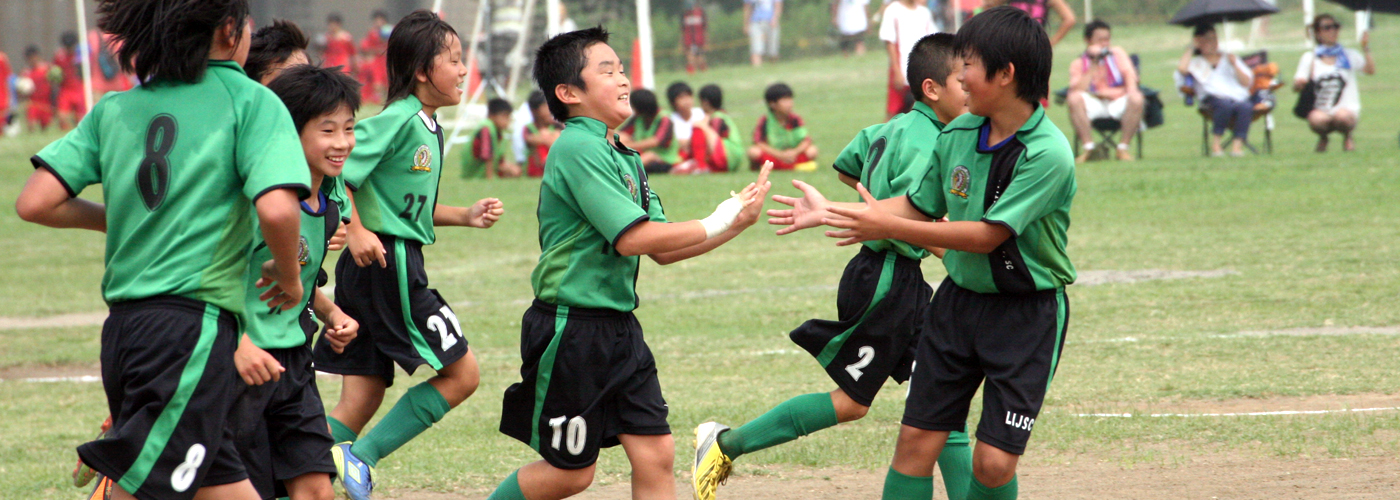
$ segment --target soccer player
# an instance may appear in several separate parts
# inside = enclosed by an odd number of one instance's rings
[[[703,423],[696,429],[697,445],[693,474],[696,499],[714,500],[716,487],[728,476],[731,459],[777,445],[840,423],[863,418],[887,378],[903,382],[910,376],[913,349],[931,292],[919,266],[929,251],[902,241],[884,239],[867,242],[847,266],[838,291],[838,321],[812,319],[791,332],[792,340],[813,355],[836,384],[837,390],[794,397],[735,430],[714,422]],[[838,156],[837,171],[853,185],[859,178],[878,198],[901,194],[918,182],[933,153],[933,138],[966,108],[962,88],[956,79],[962,67],[951,34],[934,34],[919,40],[912,49],[906,76],[919,93],[912,111],[891,122],[864,129],[846,150],[864,147],[864,154]],[[972,469],[966,432],[956,431],[954,442],[944,449],[939,461],[950,498],[962,499]],[[933,495],[930,480],[926,496]]]
[[[58,123],[61,130],[70,130],[87,112],[78,48],[78,36],[76,32],[68,31],[62,34],[60,38],[61,47],[55,52],[53,66],[62,77],[58,79],[57,114]]]
[[[748,155],[752,169],[756,169],[765,162],[772,162],[777,170],[788,170],[812,171],[816,169],[815,160],[819,150],[813,143],[801,117],[794,112],[794,95],[792,89],[786,84],[780,82],[770,85],[765,91],[764,97],[768,110],[767,114],[758,120],[754,133],[754,145],[749,148]]]
[[[473,137],[470,146],[469,154],[462,156],[462,179],[502,177],[519,177],[520,169],[515,163],[506,143],[511,122],[512,106],[508,101],[500,98],[494,98],[488,101],[488,111],[487,120]]]
[[[52,123],[54,115],[54,105],[52,88],[49,79],[50,65],[42,60],[38,46],[30,45],[25,49],[25,58],[28,68],[23,74],[33,82],[33,88],[28,98],[29,102],[26,115],[29,130],[44,130]]]
[[[1052,56],[1049,38],[1036,22],[1019,9],[1003,5],[974,16],[957,34],[958,48],[966,62],[960,80],[967,91],[969,113],[950,122],[938,137],[927,175],[906,194],[879,201],[862,187],[863,204],[829,203],[811,186],[795,181],[804,198],[774,197],[794,209],[769,211],[774,224],[792,224],[786,232],[825,223],[839,229],[826,233],[844,245],[893,238],[926,248],[947,248],[943,261],[949,273],[928,307],[928,329],[920,338],[903,421],[884,495],[885,500],[928,498],[925,486],[950,431],[963,429],[973,395],[983,383],[983,405],[973,457],[974,477],[969,483],[968,500],[1017,499],[1016,467],[1027,443],[1059,361],[1069,311],[1064,287],[1075,280],[1075,271],[1065,251],[1071,204],[1076,191],[1074,162],[1067,139],[1047,117],[1038,102],[1047,95]],[[948,222],[933,222],[946,215]]]
[[[600,448],[622,445],[632,466],[633,498],[674,499],[674,447],[654,359],[633,312],[639,301],[634,286],[641,254],[663,265],[701,255],[727,242],[754,223],[768,186],[766,167],[755,183],[721,203],[714,213],[701,220],[670,223],[649,184],[638,154],[609,133],[630,116],[628,81],[621,60],[607,43],[608,35],[601,27],[565,33],[548,40],[537,52],[534,75],[554,115],[567,123],[549,158],[541,188],[538,212],[542,254],[531,279],[536,299],[523,318],[521,334],[521,381],[505,391],[500,431],[529,445],[543,458],[510,474],[489,497],[493,500],[554,500],[580,493],[591,484]]]
[[[387,48],[390,89],[383,112],[356,124],[356,144],[340,177],[353,192],[348,248],[336,265],[336,305],[358,321],[364,334],[351,341],[341,353],[334,352],[324,335],[317,343],[314,355],[316,369],[343,375],[342,396],[328,418],[337,446],[333,449],[339,480],[353,500],[370,498],[373,467],[382,459],[439,421],[450,409],[465,401],[476,389],[480,378],[477,361],[461,331],[457,316],[436,290],[429,288],[422,247],[434,243],[436,226],[492,227],[505,211],[500,201],[490,197],[465,208],[436,203],[443,164],[443,132],[434,114],[439,108],[458,104],[467,70],[462,61],[461,42],[453,28],[430,11],[420,9],[403,18],[390,37]],[[386,387],[393,383],[395,362],[410,374],[427,364],[437,375],[409,389],[371,431],[358,436],[382,402]]]
[[[249,77],[266,85],[279,76],[284,69],[294,66],[308,64],[309,59],[306,53],[308,40],[302,30],[294,22],[278,20],[271,25],[260,28],[253,35],[247,62],[244,67]]]
[[[327,16],[326,27],[326,32],[321,35],[318,41],[323,50],[323,60],[322,65],[326,67],[339,67],[348,74],[353,72],[353,58],[357,52],[353,37],[350,33],[343,28],[343,21],[340,13],[332,13]]]
[[[359,47],[360,53],[360,61],[357,66],[360,79],[363,86],[361,91],[363,102],[378,104],[382,102],[387,88],[387,81],[385,53],[387,41],[393,28],[388,22],[388,13],[382,10],[375,10],[372,14],[369,30],[361,40]]]
[[[708,171],[713,172],[738,172],[743,163],[745,151],[741,134],[734,121],[723,108],[723,94],[721,88],[714,84],[708,84],[700,88],[698,96],[701,108],[709,119],[699,128],[708,130],[706,140],[714,143],[710,150]]]
[[[617,130],[625,146],[638,151],[643,165],[648,173],[668,173],[681,162],[675,131],[675,126],[670,117],[660,115],[660,109],[655,93],[645,89],[638,89],[631,92],[628,99],[633,113]]]
[[[526,126],[522,135],[522,139],[529,149],[528,160],[526,172],[529,177],[542,177],[549,150],[559,136],[561,127],[555,119],[549,109],[544,95],[541,91],[535,90],[529,96],[527,102],[533,119]]]
[[[910,52],[919,39],[938,30],[929,7],[915,0],[897,0],[890,3],[884,8],[879,32],[880,39],[884,41],[889,60],[887,95],[887,118],[892,118],[901,113],[909,112],[916,100],[911,91],[911,82],[906,81],[906,68],[909,62]]]
[[[312,312],[326,324],[325,336],[333,349],[340,349],[357,334],[358,324],[316,288],[330,240],[335,237],[340,221],[338,206],[328,198],[329,179],[339,174],[354,145],[354,122],[359,103],[359,84],[339,71],[302,64],[288,69],[268,86],[287,107],[298,130],[306,160],[310,167],[312,197],[301,203],[299,251],[301,281],[306,297],[291,314],[259,307],[256,288],[250,288],[245,298],[244,333],[234,357],[235,366],[246,386],[237,404],[236,435],[241,457],[253,485],[264,500],[288,496],[293,500],[330,500],[334,496],[330,476],[336,472],[330,451],[333,444],[312,366],[312,341],[319,327],[306,313]],[[260,274],[260,262],[267,261],[267,249],[261,238],[255,238],[246,281],[252,284]]]
[[[77,448],[82,461],[116,483],[113,499],[258,498],[233,446],[228,418],[237,388],[233,360],[238,338],[238,315],[245,311],[245,279],[255,216],[272,259],[261,267],[259,306],[291,311],[301,303],[303,292],[298,261],[299,199],[309,195],[309,171],[287,110],[272,92],[246,77],[241,68],[251,36],[246,0],[150,1],[103,0],[97,3],[98,26],[122,44],[116,55],[120,65],[147,83],[136,90],[108,94],[76,128],[32,157],[36,168],[15,205],[21,219],[49,226],[107,232],[103,294],[112,311],[103,328],[101,357],[104,387],[114,424],[104,437]],[[76,197],[88,185],[102,184],[104,205]]]

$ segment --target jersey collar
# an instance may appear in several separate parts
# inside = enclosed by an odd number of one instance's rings
[[[208,61],[208,66],[211,68],[216,67],[220,67],[234,70],[238,72],[246,75],[246,72],[243,67],[234,61],[230,60],[214,60],[212,59]]]
[[[990,130],[990,119],[983,117],[982,124],[978,127],[979,135],[977,150],[983,153],[988,153],[996,150],[1009,143],[1012,139],[1029,132],[1036,128],[1044,118],[1044,109],[1038,102],[1032,114],[1022,126],[1013,134],[998,144],[992,145],[986,143]]]
[[[595,118],[579,116],[570,118],[565,122],[566,126],[570,126],[577,127],[591,134],[599,136],[606,139],[608,126]]]
[[[935,111],[922,101],[916,101],[913,106],[913,110],[923,114],[931,121],[934,123],[937,129],[942,130],[946,124],[940,121]]]

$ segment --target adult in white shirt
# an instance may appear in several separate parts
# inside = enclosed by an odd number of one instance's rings
[[[1355,148],[1352,132],[1357,124],[1361,108],[1357,78],[1357,70],[1371,76],[1375,73],[1375,65],[1369,49],[1369,32],[1363,34],[1360,51],[1343,47],[1338,43],[1341,25],[1330,13],[1316,16],[1309,29],[1318,45],[1314,50],[1303,54],[1298,65],[1293,86],[1295,91],[1301,91],[1309,81],[1314,83],[1316,99],[1312,110],[1307,117],[1310,128],[1320,137],[1315,150],[1322,153],[1327,150],[1330,132],[1340,132],[1344,139],[1343,151],[1351,151]]]
[[[912,0],[899,0],[889,4],[883,11],[879,35],[881,40],[885,42],[889,58],[889,79],[887,99],[887,118],[910,111],[914,101],[914,97],[905,78],[909,55],[916,43],[925,36],[938,31],[929,8]]]
[[[858,56],[863,55],[865,51],[864,36],[869,27],[869,18],[867,12],[868,0],[833,0],[831,8],[832,12],[832,22],[840,35],[840,45],[844,55],[849,55],[853,52]]]
[[[1193,48],[1187,50],[1181,59],[1175,76],[1180,81],[1189,76],[1195,80],[1193,90],[1198,97],[1202,97],[1201,106],[1211,111],[1213,124],[1211,150],[1213,156],[1224,156],[1221,142],[1226,128],[1233,130],[1233,136],[1230,155],[1242,157],[1249,129],[1253,118],[1254,106],[1250,99],[1251,71],[1236,55],[1219,51],[1217,35],[1212,25],[1197,26],[1193,34]]]

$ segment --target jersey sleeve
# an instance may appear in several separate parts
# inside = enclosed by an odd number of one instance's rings
[[[657,127],[656,135],[659,139],[658,148],[664,149],[670,147],[675,138],[675,129],[674,125],[669,117],[660,117],[660,122]]]
[[[572,195],[583,217],[614,245],[619,237],[627,230],[639,223],[649,220],[649,214],[635,202],[625,181],[617,178],[616,170],[607,155],[595,152],[576,155],[571,166],[556,169]],[[633,178],[634,185],[642,180]]]
[[[791,128],[792,137],[794,141],[794,148],[799,143],[809,137],[809,133],[805,125],[805,121],[800,116],[792,115]]]
[[[41,150],[30,159],[34,167],[48,170],[64,185],[70,196],[75,197],[87,186],[102,182],[99,155],[99,142],[98,126],[104,105],[100,101],[90,113],[79,122],[76,128]]]
[[[1313,52],[1304,52],[1301,57],[1294,76],[1294,80],[1311,80],[1310,70],[1313,56]]]
[[[394,115],[382,114],[357,123],[355,129],[356,143],[344,167],[341,177],[349,189],[357,190],[379,164],[385,156],[393,154],[393,143],[403,122]]]
[[[1021,234],[1033,222],[1049,214],[1067,202],[1073,189],[1075,172],[1072,159],[1066,154],[1056,154],[1052,152],[1041,152],[1024,160],[1018,167],[1005,192],[984,214],[982,221],[1003,225],[1013,232],[1013,236]]]
[[[864,165],[863,160],[864,154],[869,148],[869,136],[867,130],[861,130],[837,156],[833,163],[833,168],[840,173],[859,180],[862,174]]]
[[[755,127],[753,135],[753,140],[754,144],[768,144],[766,130],[767,118],[765,115],[764,117],[760,117]]]
[[[647,189],[650,201],[647,213],[649,220],[653,222],[669,222],[665,215],[663,206],[660,198],[654,189]]]
[[[898,15],[891,12],[886,7],[885,13],[882,17],[879,32],[879,36],[880,40],[890,43],[898,43],[897,19]]]
[[[947,206],[942,187],[943,173],[941,156],[939,152],[945,141],[941,139],[947,134],[941,134],[935,142],[934,151],[929,157],[929,161],[927,167],[923,169],[922,174],[915,177],[919,182],[911,182],[907,192],[908,199],[911,205],[925,215],[935,220],[942,218],[947,212]],[[918,171],[918,168],[911,168],[912,171]]]
[[[251,200],[255,201],[265,193],[278,189],[291,188],[297,192],[298,199],[304,199],[310,196],[310,173],[298,134],[288,111],[271,91],[259,86],[253,93],[253,101],[243,109],[238,122],[235,153],[236,168],[243,183],[243,193]]]
[[[491,134],[488,127],[484,127],[475,134],[472,145],[472,157],[478,160],[485,161],[489,161],[494,157],[494,153]]]

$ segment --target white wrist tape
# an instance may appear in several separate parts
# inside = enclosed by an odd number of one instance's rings
[[[744,207],[737,193],[719,204],[714,212],[709,216],[700,220],[706,232],[706,239],[715,237],[723,233],[728,230]]]

